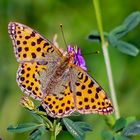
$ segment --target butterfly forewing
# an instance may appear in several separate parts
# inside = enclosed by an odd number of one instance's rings
[[[53,69],[51,69],[53,66],[50,64],[56,64],[54,63],[60,59],[61,59],[62,54],[50,41],[46,39],[37,32],[29,27],[26,26],[22,24],[14,22],[10,22],[8,26],[8,30],[14,46],[14,49],[15,55],[17,59],[20,63],[17,74],[17,82],[20,87],[22,90],[22,91],[35,99],[42,99],[44,95],[43,94],[40,83],[40,75],[39,75],[42,71],[43,70],[48,71],[48,67],[49,67],[49,71]]]
[[[46,58],[51,58],[51,59],[56,61],[58,58],[62,56],[62,54],[50,41],[46,39],[37,32],[34,30],[22,24],[14,22],[10,22],[8,26],[8,30],[11,38],[13,42],[15,55],[17,59],[19,62],[30,61],[39,61],[46,60]]]

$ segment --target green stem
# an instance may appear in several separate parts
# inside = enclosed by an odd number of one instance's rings
[[[48,126],[48,128],[52,128],[53,127],[51,121],[45,116],[43,116],[47,114],[43,112],[36,109],[35,108],[35,112],[39,115],[47,122]]]
[[[51,140],[56,140],[55,136],[55,132],[53,131],[51,131]]]
[[[114,107],[115,112],[115,116],[117,120],[120,116],[120,113],[119,112],[117,100],[115,91],[113,79],[112,72],[111,68],[109,55],[107,47],[108,47],[108,43],[109,42],[105,41],[103,29],[102,20],[100,12],[100,9],[98,0],[93,0],[93,5],[95,9],[95,14],[97,19],[98,29],[99,27],[99,32],[101,37],[101,41],[103,53],[106,67],[108,79],[109,83],[110,91]]]
[[[54,119],[53,126],[51,132],[51,140],[56,140],[55,132],[57,121],[58,120]]]
[[[35,110],[37,114],[39,114],[47,123],[49,129],[51,133],[51,140],[56,140],[55,132],[57,121],[55,118],[53,124],[51,122],[46,116],[43,115],[45,115],[44,112],[36,110]]]

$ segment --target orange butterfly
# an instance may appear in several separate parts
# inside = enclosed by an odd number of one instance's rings
[[[65,53],[63,52],[47,39],[46,39],[34,30],[22,24],[14,22],[10,22],[8,27],[9,33],[11,38],[13,42],[15,55],[19,64],[17,75],[17,82],[22,91],[30,96],[35,99],[41,101],[41,104],[46,111],[49,116],[59,118],[67,116],[76,111],[82,114],[98,113],[105,115],[112,113],[114,109],[110,100],[107,96],[105,92],[101,87],[92,77],[87,74],[87,72],[75,63],[75,50],[70,51]]]

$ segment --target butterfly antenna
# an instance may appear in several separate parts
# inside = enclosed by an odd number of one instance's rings
[[[101,52],[99,51],[94,51],[96,52],[85,53],[82,55],[87,55],[98,54]]]
[[[62,32],[62,37],[66,46],[66,49],[68,45],[67,45],[66,41],[63,30],[63,26],[64,25],[60,24],[61,34]]]

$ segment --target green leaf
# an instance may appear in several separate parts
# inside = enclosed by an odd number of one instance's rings
[[[117,120],[113,127],[113,130],[117,132],[120,131],[125,127],[126,123],[126,119],[122,118],[121,118]]]
[[[136,135],[140,134],[140,121],[135,121],[137,122],[134,122],[128,125],[123,131],[123,135],[127,136]]]
[[[32,111],[30,111],[32,115],[39,123],[43,123],[43,118],[42,118],[38,115]]]
[[[125,136],[118,135],[114,136],[115,137],[111,140],[131,140],[131,139]]]
[[[125,20],[123,24],[126,26],[127,32],[128,32],[135,28],[140,22],[140,12],[138,11],[136,12],[134,12],[128,16]]]
[[[118,39],[119,39],[125,35],[126,35],[127,31],[125,30],[127,30],[125,25],[121,25],[119,26],[118,26],[112,30],[109,34],[109,36],[112,35],[116,37]]]
[[[118,42],[118,38],[114,35],[113,34],[109,34],[108,39],[109,43],[114,47],[116,47]]]
[[[34,131],[30,133],[29,140],[40,140],[42,135],[44,134],[46,130],[45,126],[41,126],[43,127],[39,127],[39,128],[34,130]]]
[[[82,122],[78,121],[80,122],[75,122],[75,126],[77,127],[81,127],[79,128],[82,129],[84,131],[92,131],[93,130],[90,125],[84,122]]]
[[[15,127],[11,126],[10,126],[6,129],[11,132],[17,133],[21,133],[32,130],[38,127],[40,125],[36,123],[26,123],[24,124],[20,124]]]
[[[109,115],[105,117],[105,121],[108,126],[112,129],[112,127],[115,123],[115,121],[116,121],[114,116],[113,115]]]
[[[88,37],[89,40],[96,41],[101,41],[100,35],[90,34]]]
[[[132,44],[122,41],[118,41],[117,44],[117,46],[116,46],[118,50],[122,52],[123,53],[133,56],[137,56],[139,52],[139,49],[135,48],[137,47]]]
[[[105,130],[101,132],[101,137],[102,135],[103,140],[112,140],[113,138],[113,133],[111,131]]]
[[[128,16],[124,21],[122,24],[122,25],[119,26],[112,30],[109,34],[109,35],[113,35],[118,39],[122,37],[135,28],[140,22],[140,12],[134,12]]]
[[[67,118],[63,118],[63,121],[67,129],[75,138],[75,139],[80,140],[84,140],[85,136],[85,132],[87,131],[91,131],[91,128],[87,123],[83,122],[74,122],[71,120]]]
[[[135,121],[136,121],[136,117],[134,116],[129,116],[131,117],[127,117],[126,120],[126,125],[127,125]]]
[[[113,35],[109,35],[108,38],[109,43],[114,47],[115,47],[121,52],[129,55],[134,56],[138,55],[139,51],[139,49],[138,49],[132,44],[119,40]]]
[[[92,41],[101,41],[100,33],[98,31],[94,31],[94,32],[88,35],[88,39]],[[105,39],[106,38],[108,37],[108,33],[106,32],[104,32]]]

